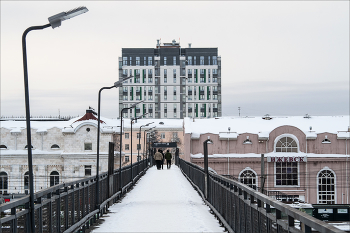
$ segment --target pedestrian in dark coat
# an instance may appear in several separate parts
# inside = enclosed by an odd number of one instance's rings
[[[163,150],[160,150],[161,153],[163,157],[162,158],[161,165],[161,169],[163,169],[164,162],[165,156],[163,152]]]
[[[154,158],[156,162],[157,169],[160,170],[161,166],[162,158],[163,160],[163,154],[162,156],[161,151],[159,148],[158,153],[157,151],[154,155]]]
[[[169,151],[168,149],[165,155],[165,158],[167,162],[167,169],[170,169],[171,167],[171,163],[172,155]]]

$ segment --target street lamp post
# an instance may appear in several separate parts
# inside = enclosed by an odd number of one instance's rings
[[[148,131],[150,131],[155,128],[156,128],[156,126],[152,126],[154,127],[150,128],[147,130],[144,130],[144,147],[145,149],[145,144],[146,146],[147,147],[148,142],[146,145],[145,143],[145,137],[146,139],[145,134],[146,131],[147,131],[146,137],[148,133]],[[146,149],[146,158],[147,156],[147,148]]]
[[[30,115],[29,96],[28,73],[27,60],[26,41],[26,37],[29,32],[33,30],[41,30],[50,27],[55,28],[61,25],[61,22],[84,13],[89,10],[85,7],[79,7],[72,10],[66,12],[62,12],[48,18],[49,24],[44,25],[40,26],[34,26],[27,28],[24,32],[22,36],[23,65],[24,75],[25,100],[26,116],[27,137],[28,157],[29,176],[30,194],[30,228],[33,233],[35,230],[35,218],[34,213],[35,215],[34,202],[34,188],[33,183],[34,185],[32,162],[32,153],[31,136]]]
[[[152,123],[149,123],[145,125],[140,126],[139,133],[139,144],[140,146],[141,133],[141,129],[142,127],[146,127],[149,126],[149,125],[154,123],[155,122],[150,122]],[[138,150],[138,159],[139,157],[139,151],[141,150]],[[144,158],[144,152],[143,154],[143,160]],[[145,133],[144,136],[145,137]],[[143,139],[145,140],[145,138]]]
[[[132,104],[131,106],[127,108],[123,108],[121,111],[120,117],[121,121],[120,128],[120,155],[119,153],[120,161],[120,166],[119,183],[119,188],[122,193],[122,170],[121,172],[122,165],[122,161],[121,157],[122,151],[122,127],[123,111],[126,110],[131,109],[135,107],[139,104],[143,102],[144,101],[140,101],[140,102]]]
[[[104,87],[99,90],[98,99],[98,121],[97,140],[97,156],[96,175],[96,207],[99,208],[99,185],[99,157],[100,139],[100,106],[101,94],[102,90],[109,89],[111,89],[115,87],[121,87],[123,84],[123,82],[133,77],[131,76],[129,77],[123,78],[123,79],[116,82],[115,82],[113,86],[108,87]]]
[[[131,118],[131,136],[130,134],[131,138],[131,155],[130,153],[131,161],[131,180],[133,183],[133,168],[132,153],[133,149],[132,144],[132,125],[134,120],[136,120],[137,123],[137,119],[138,119],[142,118],[148,114],[149,113],[146,113],[141,116],[135,118]]]
[[[208,139],[203,142],[204,152],[204,169],[206,176],[205,175],[206,184],[205,182],[206,186],[205,193],[206,199],[209,199],[209,177],[208,160],[208,153],[207,144],[209,144],[213,143],[211,139],[208,138]]]

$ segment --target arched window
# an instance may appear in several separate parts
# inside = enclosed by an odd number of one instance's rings
[[[247,136],[247,139],[242,143],[245,144],[252,144],[252,142],[249,138],[249,136]]]
[[[53,186],[59,184],[59,173],[56,171],[52,171],[50,174],[50,186]]]
[[[51,149],[59,149],[60,148],[57,144],[53,144],[51,147]]]
[[[327,135],[325,135],[325,139],[321,142],[324,143],[330,143],[332,142],[328,139]]]
[[[247,185],[248,186],[254,189],[256,189],[257,188],[256,183],[256,174],[251,170],[247,170],[249,169],[242,171],[239,177],[240,182]]]
[[[277,152],[298,152],[298,144],[292,137],[284,136],[280,138],[279,139],[276,143],[275,148],[276,153]]]
[[[319,172],[318,177],[318,203],[321,204],[335,204],[335,175],[333,171],[326,169]]]
[[[7,194],[8,186],[8,176],[6,172],[0,172],[0,194]]]
[[[0,149],[7,149],[7,146],[5,145],[0,145]]]
[[[24,189],[27,190],[29,189],[29,172],[27,171],[24,175]]]

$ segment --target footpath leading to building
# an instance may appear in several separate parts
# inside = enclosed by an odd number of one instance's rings
[[[205,205],[202,199],[183,175],[178,167],[173,165],[168,171],[165,164],[164,170],[157,170],[155,166],[151,167],[144,176],[140,179],[136,185],[121,201],[121,203],[117,203],[110,207],[110,212],[101,218],[105,221],[91,232],[222,232],[225,230],[211,213],[209,207]]]

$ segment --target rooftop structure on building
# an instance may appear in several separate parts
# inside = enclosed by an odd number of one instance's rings
[[[161,44],[160,40],[157,40],[156,48],[122,48],[122,57],[119,57],[119,79],[131,76],[134,78],[124,82],[123,87],[119,89],[119,109],[126,108],[143,100],[144,102],[127,112],[123,112],[123,117],[132,118],[148,113],[147,118],[165,119],[163,118],[182,119],[185,117],[198,118],[205,118],[218,117],[222,116],[221,101],[221,58],[218,54],[218,48],[193,48],[190,43],[187,48],[182,48],[180,44],[174,40],[170,43],[165,43]]]

